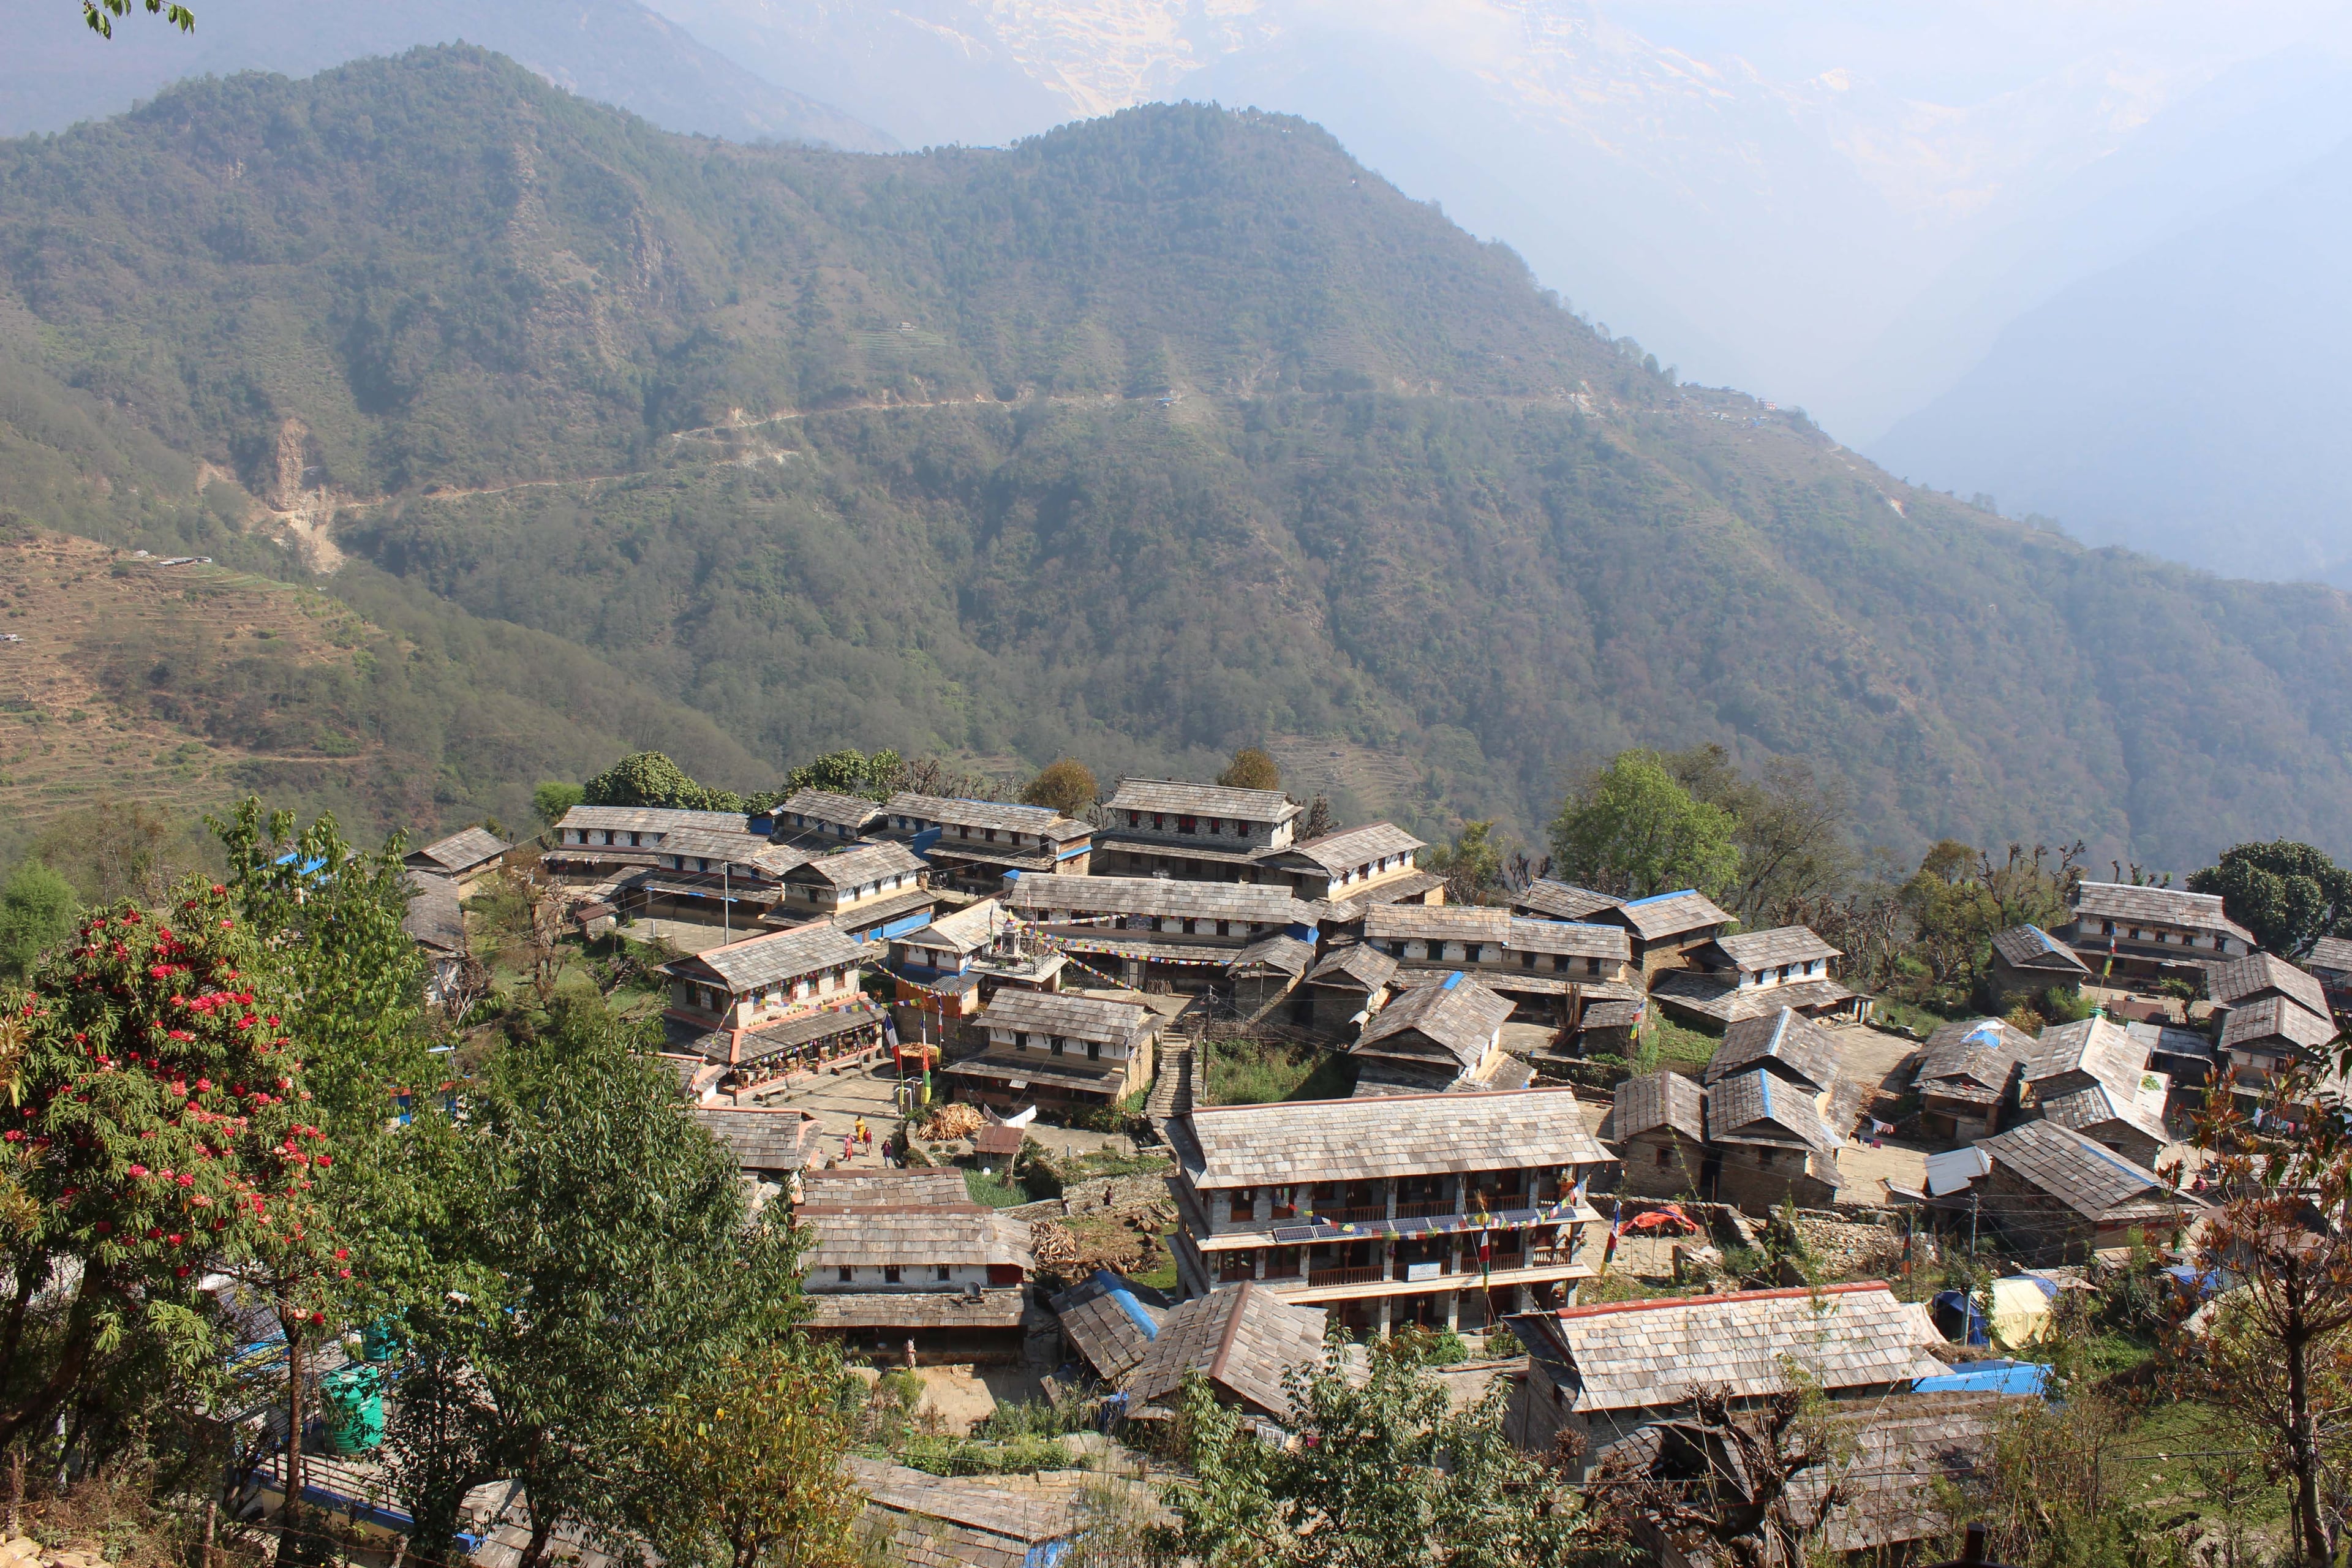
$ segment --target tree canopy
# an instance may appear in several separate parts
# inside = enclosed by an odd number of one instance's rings
[[[1074,758],[1063,757],[1048,764],[1024,789],[1020,797],[1023,804],[1050,807],[1066,816],[1079,817],[1095,803],[1098,787],[1093,772]]]
[[[1612,894],[1640,898],[1690,886],[1712,897],[1723,893],[1740,870],[1740,854],[1734,841],[1736,824],[1727,810],[1694,798],[1656,752],[1631,751],[1620,753],[1564,799],[1549,830],[1555,872],[1572,880]]]
[[[1242,789],[1273,791],[1281,788],[1281,776],[1278,765],[1268,752],[1257,746],[1244,746],[1234,752],[1226,767],[1218,773],[1215,783],[1223,786]]]
[[[2220,895],[2229,917],[2246,928],[2263,949],[2292,959],[2305,957],[2321,936],[2352,936],[2352,870],[2338,867],[2325,854],[2312,846],[2284,840],[2242,844],[2224,851],[2216,866],[2193,873],[2187,882],[2191,891]]]

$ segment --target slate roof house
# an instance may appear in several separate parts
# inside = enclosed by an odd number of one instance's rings
[[[1732,918],[1696,889],[1685,889],[1596,908],[1581,918],[1592,922],[1622,926],[1631,934],[1631,960],[1646,980],[1654,981],[1662,971],[1685,967],[1694,951],[1712,941],[1733,924]]]
[[[1696,1081],[1674,1071],[1658,1071],[1632,1078],[1618,1085],[1613,1103],[1597,1132],[1601,1142],[1622,1157],[1621,1189],[1632,1195],[1665,1198],[1701,1194],[1706,1161],[1705,1092]]]
[[[751,830],[809,849],[834,847],[861,839],[878,826],[885,814],[881,804],[868,798],[807,788],[799,790],[765,812],[753,814],[750,820]]]
[[[1500,1027],[1511,1014],[1511,1004],[1456,970],[1442,977],[1425,976],[1367,1021],[1349,1054],[1359,1061],[1358,1094],[1421,1093],[1454,1089],[1525,1088],[1527,1069],[1500,1048]]]
[[[657,863],[656,852],[668,834],[679,828],[698,828],[719,833],[745,832],[746,817],[740,813],[692,811],[668,808],[576,805],[552,829],[556,842],[542,853],[541,864],[564,879],[596,881],[618,872],[652,868]]]
[[[1401,969],[1397,959],[1362,942],[1346,942],[1328,947],[1312,965],[1301,986],[1301,994],[1307,1000],[1307,1015],[1303,1023],[1322,1034],[1337,1037],[1352,1033],[1358,1015],[1376,1012],[1384,1003]]]
[[[1008,1111],[1034,1104],[1043,1107],[1108,1106],[1147,1086],[1152,1078],[1154,1046],[1161,1025],[1157,1014],[1141,1005],[1080,995],[1006,988],[999,992],[979,1018],[989,1042],[983,1053],[949,1064],[945,1074],[968,1100]]]
[[[919,1361],[949,1362],[1018,1359],[1024,1333],[1028,1276],[1034,1266],[1026,1224],[968,1200],[938,1202],[942,1187],[935,1172],[859,1172],[860,1183],[834,1184],[806,1174],[795,1219],[814,1230],[816,1244],[804,1257],[803,1288],[812,1307],[809,1331],[839,1339],[849,1351],[900,1356],[911,1340]]]
[[[671,981],[671,1001],[663,1016],[671,1042],[735,1068],[741,1082],[764,1081],[881,1047],[883,1014],[864,1003],[862,965],[867,952],[828,923],[758,935],[671,962],[661,971]]]
[[[1581,923],[1594,919],[1600,911],[1622,906],[1623,900],[1552,879],[1538,879],[1519,892],[1510,907],[1514,915]]]
[[[1097,836],[1097,867],[1109,875],[1144,878],[1159,873],[1184,879],[1256,882],[1262,858],[1290,848],[1303,809],[1277,791],[1258,791],[1170,780],[1123,779],[1104,806],[1108,824]],[[1408,867],[1418,842],[1402,851]]]
[[[1730,1203],[1751,1214],[1765,1214],[1791,1198],[1801,1207],[1826,1207],[1835,1202],[1842,1181],[1836,1159],[1844,1139],[1822,1118],[1828,1094],[1811,1091],[1763,1067],[1723,1075],[1706,1089],[1705,1109],[1707,1148],[1701,1189],[1718,1201]]]
[[[750,930],[781,900],[784,873],[808,858],[804,851],[777,846],[736,823],[730,827],[682,826],[665,833],[651,869],[634,874],[625,887],[635,913]]]
[[[1241,950],[1266,936],[1286,933],[1311,942],[1318,931],[1317,908],[1298,901],[1286,889],[1245,884],[1113,876],[1024,876],[1008,884],[1000,901],[1013,913],[1042,927],[1053,945],[1134,990],[1152,980],[1164,980],[1178,991],[1198,991],[1215,984]]]
[[[469,953],[459,887],[454,879],[410,868],[403,873],[410,894],[403,916],[403,930],[421,951],[426,966],[425,999],[428,1005],[438,1005],[450,998]]]
[[[2088,967],[2118,979],[2150,982],[2170,975],[2200,980],[2210,964],[2248,955],[2256,945],[2252,934],[2227,917],[2220,897],[2171,889],[2085,880],[2073,890],[2069,920],[2051,934],[2064,942]]]
[[[2270,953],[2256,953],[2209,972],[2207,986],[2220,1020],[2218,1044],[2229,1068],[2232,1092],[2247,1110],[2262,1099],[2272,1079],[2288,1062],[2318,1063],[2337,1034],[2331,996],[2319,978]]]
[[[475,826],[408,853],[403,862],[409,869],[451,878],[462,893],[470,892],[475,885],[498,870],[512,846],[483,827]]]
[[[1992,958],[1989,984],[1995,1004],[2005,1008],[2018,999],[2037,997],[2051,990],[2071,994],[2094,978],[2091,969],[2069,946],[2035,925],[2024,924],[2000,931],[1992,940]]]
[[[1976,1143],[1992,1167],[1964,1188],[1937,1197],[1938,1205],[1966,1214],[1974,1205],[1983,1221],[2000,1227],[2021,1256],[2039,1264],[2058,1265],[2087,1262],[2094,1252],[2127,1246],[2135,1227],[2156,1235],[2186,1218],[2200,1205],[2183,1194],[2171,1194],[2155,1173],[2071,1128],[2047,1118],[2024,1123]]]
[[[2352,1012],[2352,938],[2327,936],[2317,940],[2306,960],[2310,973],[2320,981],[2332,1008]]]
[[[730,1150],[744,1177],[782,1185],[795,1173],[822,1163],[826,1143],[814,1115],[797,1109],[777,1109],[699,1104],[691,1110],[696,1122]]]
[[[1934,1031],[1926,1043],[1913,1086],[1921,1097],[1921,1129],[1930,1137],[1956,1140],[1975,1139],[1998,1129],[2012,1102],[2015,1086],[2035,1048],[2035,1039],[1999,1019],[1984,1018],[1946,1024]]]
[[[859,845],[807,858],[783,874],[783,896],[763,922],[788,928],[820,921],[828,922],[856,941],[886,940],[929,925],[938,899],[930,889],[931,866],[902,843],[887,841]]]
[[[1220,1402],[1280,1426],[1293,1419],[1284,1375],[1293,1364],[1321,1361],[1327,1313],[1319,1308],[1292,1304],[1265,1285],[1244,1280],[1188,1300],[1171,1310],[1123,1382],[1131,1411],[1152,1405],[1169,1408],[1188,1374],[1201,1375]]]
[[[1388,954],[1404,970],[1469,970],[1484,986],[1508,998],[1522,1017],[1564,1025],[1581,1002],[1610,1001],[1639,1005],[1643,998],[1632,960],[1632,938],[1622,927],[1517,917],[1501,909],[1483,906],[1398,904],[1365,909],[1360,931],[1364,945]]]
[[[1406,902],[1443,902],[1444,879],[1418,869],[1416,858],[1426,843],[1385,821],[1326,834],[1318,838],[1264,852],[1256,858],[1255,879],[1262,884],[1288,885],[1297,898],[1309,901],[1349,901],[1364,904]]]
[[[1089,826],[1045,807],[931,796],[901,792],[884,805],[882,817],[868,832],[906,841],[951,884],[986,894],[998,891],[1006,873],[1085,875],[1088,869],[1093,831]]]
[[[1172,1248],[1188,1294],[1245,1279],[1262,1281],[1287,1301],[1329,1307],[1351,1328],[1384,1331],[1407,1322],[1472,1327],[1487,1321],[1487,1304],[1531,1303],[1534,1292],[1570,1291],[1588,1274],[1587,1235],[1601,1220],[1576,1189],[1614,1160],[1580,1128],[1572,1091],[1547,1089],[1501,1092],[1415,1095],[1195,1109],[1171,1122],[1179,1227]]]
[[[1008,1475],[940,1476],[850,1454],[841,1461],[844,1477],[866,1499],[859,1539],[876,1548],[878,1560],[910,1568],[1050,1568],[1077,1546],[1098,1519],[1105,1499],[1154,1526],[1173,1522],[1150,1486],[1140,1482],[1081,1468]]]
[[[1116,1388],[1148,1352],[1175,1303],[1162,1293],[1110,1270],[1100,1269],[1050,1300],[1071,1353],[1083,1360],[1100,1382]]]
[[[2162,1075],[2148,1070],[2147,1047],[2124,1027],[2103,1016],[2045,1028],[2025,1064],[2017,1097],[2020,1114],[2050,1118],[2142,1164],[2152,1164],[2170,1139],[2162,1120],[2169,1086]]]
[[[1738,1021],[1792,1008],[1815,1017],[1835,1015],[1858,1016],[1861,1001],[1830,975],[1830,963],[1842,954],[1806,927],[1794,926],[1714,938],[1686,950],[1695,967],[1657,977],[1650,991],[1654,1001],[1696,1027],[1717,1032]]]
[[[1513,1315],[1505,1321],[1530,1354],[1528,1377],[1506,1417],[1506,1432],[1525,1451],[1549,1455],[1563,1427],[1581,1436],[1588,1458],[1652,1423],[1686,1411],[1695,1389],[1719,1384],[1743,1404],[1786,1388],[1791,1367],[1801,1369],[1833,1404],[1903,1392],[1915,1381],[1944,1370],[1925,1350],[1942,1342],[1924,1306],[1897,1300],[1885,1282],[1869,1282],[1623,1302]]]
[[[1784,1008],[1775,1013],[1745,1019],[1730,1026],[1702,1072],[1702,1081],[1711,1085],[1727,1074],[1760,1067],[1812,1094],[1827,1093],[1839,1082],[1839,1054],[1835,1041],[1822,1026],[1791,1009]]]
[[[1256,1020],[1267,1017],[1288,1001],[1290,1021],[1303,1025],[1311,1023],[1313,1000],[1297,990],[1317,959],[1315,942],[1286,932],[1265,935],[1233,956],[1223,969],[1228,996],[1234,1012],[1244,1019]]]

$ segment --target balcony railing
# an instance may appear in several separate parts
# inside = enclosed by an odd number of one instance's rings
[[[1384,1270],[1379,1266],[1310,1270],[1307,1277],[1309,1287],[1315,1288],[1376,1283],[1384,1278]]]
[[[1425,1217],[1454,1215],[1459,1212],[1457,1204],[1449,1198],[1399,1203],[1396,1209],[1396,1217]]]
[[[1316,1208],[1315,1217],[1318,1222],[1338,1223],[1353,1223],[1384,1219],[1389,1215],[1385,1204],[1333,1208]]]

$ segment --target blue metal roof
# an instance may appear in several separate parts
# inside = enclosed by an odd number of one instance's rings
[[[1451,990],[1457,986],[1464,979],[1463,972],[1456,971],[1449,973],[1441,985],[1441,989]]]
[[[2042,1364],[2009,1361],[1987,1361],[1969,1364],[1970,1369],[1918,1380],[1914,1385],[1914,1392],[1989,1392],[2010,1394],[2038,1395],[2045,1393],[2051,1368]]]
[[[1694,888],[1686,888],[1670,892],[1653,895],[1639,900],[1630,900],[1621,907],[1626,908],[1635,908],[1669,900],[1696,895],[1698,890]]]

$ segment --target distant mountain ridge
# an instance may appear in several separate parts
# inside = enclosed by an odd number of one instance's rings
[[[464,41],[504,53],[571,92],[627,109],[667,129],[743,141],[790,140],[868,152],[897,147],[890,136],[824,102],[768,81],[635,0],[507,0],[488,6],[459,0],[372,0],[369,4],[321,5],[293,0],[208,0],[190,35],[135,17],[103,44],[83,26],[76,7],[37,0],[0,0],[0,34],[8,43],[0,58],[0,136],[60,131],[72,123],[120,112],[173,81],[257,68],[300,77],[362,57],[396,54],[420,45]]]
[[[996,151],[882,157],[684,141],[564,94],[481,51],[444,47],[289,82],[252,77],[180,87],[130,118],[0,150],[0,351],[70,386],[89,412],[236,479],[277,512],[256,517],[225,481],[169,495],[73,488],[32,427],[0,447],[0,501],[82,530],[172,527],[218,553],[330,535],[383,625],[436,603],[566,642],[771,768],[843,743],[1043,760],[1073,750],[1101,773],[1197,771],[1240,740],[1266,740],[1365,782],[1349,812],[1387,812],[1429,831],[1489,814],[1531,837],[1570,768],[1623,744],[1723,741],[1738,756],[1802,755],[1850,783],[1864,835],[1907,856],[1933,837],[2073,838],[2159,867],[2189,867],[2239,838],[2286,835],[2352,850],[2352,608],[2326,590],[2225,582],[2023,529],[1893,480],[1786,410],[1676,385],[1546,299],[1517,259],[1402,195],[1303,121],[1190,106],[1139,109]],[[512,781],[455,779],[446,810]]]

